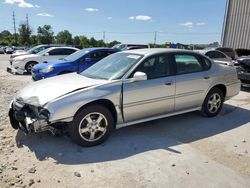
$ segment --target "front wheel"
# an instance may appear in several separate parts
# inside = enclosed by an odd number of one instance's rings
[[[34,66],[38,63],[36,62],[29,62],[25,65],[25,69],[27,73],[31,74],[31,73],[33,66]]]
[[[75,116],[73,120],[73,121],[69,127],[69,134],[71,138],[75,143],[80,145],[89,147],[90,146],[94,146],[100,144],[106,140],[109,136],[114,128],[114,121],[113,117],[111,113],[106,107],[99,105],[91,105],[93,106],[88,106],[79,111]]]
[[[202,112],[205,116],[209,117],[213,117],[215,116],[221,111],[224,100],[224,96],[222,91],[221,90],[217,88],[212,88],[214,89],[210,90],[205,99],[202,108]]]

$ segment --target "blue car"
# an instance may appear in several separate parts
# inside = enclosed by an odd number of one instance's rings
[[[108,48],[87,48],[82,50],[81,50],[74,53],[61,60],[45,62],[40,64],[35,65],[32,69],[32,79],[35,81],[46,78],[51,77],[58,75],[67,73],[76,72],[80,73],[108,55],[118,52],[120,50]]]

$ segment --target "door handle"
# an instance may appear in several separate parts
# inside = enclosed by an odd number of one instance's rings
[[[208,76],[206,76],[202,78],[206,79],[209,79],[211,77]]]
[[[169,82],[165,83],[165,85],[169,86],[173,84],[172,82]]]

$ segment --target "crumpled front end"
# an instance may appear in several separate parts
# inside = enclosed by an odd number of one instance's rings
[[[17,98],[19,99],[14,99],[11,105],[9,112],[9,116],[10,122],[13,128],[16,129],[20,129],[26,133],[33,133],[45,131],[52,131],[55,129],[49,125],[52,124],[48,121],[49,119],[50,113],[47,109],[28,104],[25,104],[21,98]]]

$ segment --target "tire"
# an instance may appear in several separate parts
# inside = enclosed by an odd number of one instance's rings
[[[29,74],[31,74],[32,67],[37,64],[39,63],[35,62],[31,61],[33,62],[30,62],[26,63],[25,68],[26,72]]]
[[[94,146],[103,143],[110,135],[114,128],[114,120],[112,115],[110,111],[105,107],[101,105],[90,105],[92,106],[87,106],[87,107],[80,110],[75,116],[72,122],[69,126],[69,134],[73,142],[74,142],[79,145],[86,147]]]
[[[224,99],[224,95],[222,91],[218,88],[212,88],[207,95],[203,103],[202,108],[202,112],[204,116],[209,117],[213,117],[217,115],[221,110],[223,105]]]

